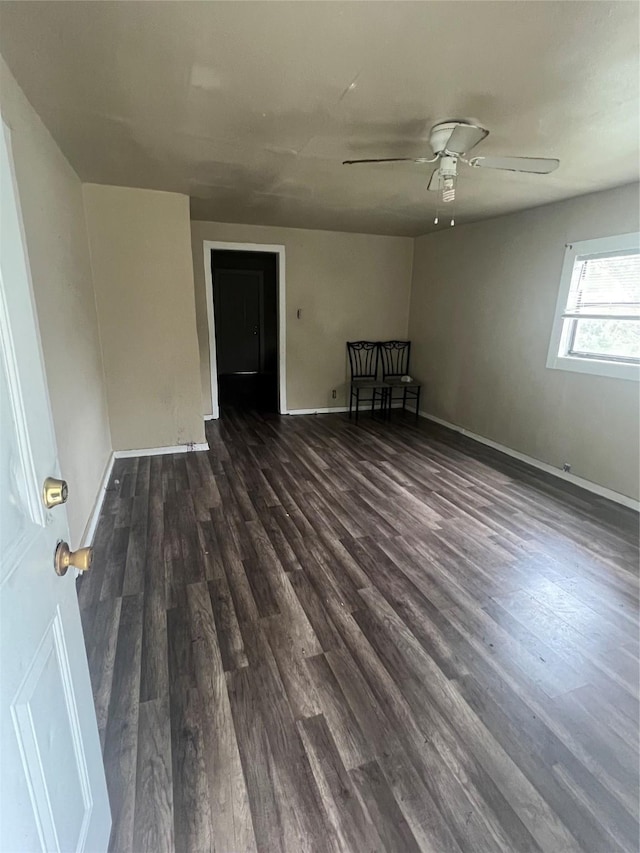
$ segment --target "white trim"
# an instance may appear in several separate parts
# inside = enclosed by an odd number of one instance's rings
[[[313,415],[318,414],[341,413],[347,412],[349,411],[348,407],[340,406],[342,407],[325,407],[302,409],[297,409],[288,411],[287,414],[292,415]],[[365,410],[361,410],[361,412]]]
[[[91,546],[95,532],[104,500],[106,491],[112,471],[115,458],[114,452],[111,452],[107,461],[100,483],[91,513],[87,522],[81,541],[81,547]]]
[[[350,409],[346,406],[339,406],[335,407],[324,407],[289,410],[286,414],[293,415],[313,415],[318,414],[341,413],[348,412]],[[399,409],[403,407],[402,401],[400,401],[392,404],[392,409]],[[363,407],[360,408],[360,414],[367,413],[371,409]],[[376,413],[381,410],[376,409]],[[411,410],[415,412],[415,408]],[[406,408],[409,409],[408,405]]]
[[[205,415],[205,419],[219,419],[218,389],[215,340],[215,319],[213,301],[213,286],[211,268],[211,250],[220,250],[270,252],[278,255],[277,287],[278,291],[278,340],[279,398],[278,409],[280,414],[288,414],[286,396],[286,290],[285,245],[247,243],[203,240],[203,247],[206,296],[209,342],[210,381],[211,385],[212,411],[211,417]]]
[[[205,414],[203,417],[205,422],[211,420],[216,419],[213,413],[209,414]]]
[[[150,456],[189,452],[196,451],[208,451],[209,447],[208,442],[196,443],[173,446],[167,446],[152,448],[113,451],[115,458],[126,458]]]
[[[625,234],[574,242],[566,244],[562,269],[546,364],[547,368],[631,380],[640,381],[640,367],[635,364],[564,355],[569,345],[567,335],[570,325],[563,320],[571,285],[576,260],[594,255],[619,252],[638,248],[640,244],[640,232]]]
[[[572,356],[564,356],[556,355],[555,359],[550,359],[553,363],[547,363],[548,368],[581,373],[604,376],[614,378],[640,381],[640,365],[635,364],[583,358]]]
[[[640,511],[640,502],[632,498],[614,491],[588,480],[582,478],[505,446],[470,431],[460,426],[420,410],[419,416],[432,421],[490,447],[540,470],[595,494],[625,506],[636,511]]]

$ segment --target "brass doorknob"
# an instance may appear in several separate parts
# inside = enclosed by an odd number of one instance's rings
[[[89,547],[82,548],[72,552],[66,542],[60,542],[57,546],[54,559],[54,566],[56,573],[60,576],[65,575],[69,567],[72,566],[83,572],[89,570],[93,556],[93,549]]]
[[[48,477],[44,480],[43,489],[43,502],[47,508],[52,508],[66,502],[68,495],[68,486],[65,480]]]

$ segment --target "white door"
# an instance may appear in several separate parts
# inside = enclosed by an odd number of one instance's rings
[[[96,853],[107,849],[111,819],[86,655],[72,569],[60,577],[54,570],[54,554],[58,541],[69,539],[65,505],[47,510],[41,494],[45,478],[60,475],[42,359],[11,157],[9,132],[3,122],[0,138],[0,540],[0,853],[28,853],[32,851],[84,851]]]

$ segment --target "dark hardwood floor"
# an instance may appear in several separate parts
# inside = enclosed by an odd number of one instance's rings
[[[363,417],[357,427],[342,416],[265,417],[231,414],[206,426],[211,452],[117,460],[96,535],[94,566],[78,587],[113,816],[112,851],[194,852],[371,851],[607,853],[638,851],[638,526],[636,514],[573,488],[446,430],[399,417],[389,425]]]

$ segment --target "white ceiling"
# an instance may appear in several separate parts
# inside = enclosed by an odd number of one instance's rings
[[[638,180],[639,8],[634,2],[346,2],[1,2],[0,7],[0,49],[24,91],[83,180],[189,193],[193,218],[416,236],[432,229],[436,195],[425,191],[432,167],[408,164],[345,167],[342,159],[362,157],[429,156],[428,131],[433,122],[450,118],[476,118],[492,132],[473,153],[559,157],[561,167],[549,177],[464,169],[458,183],[457,222],[479,219]]]

